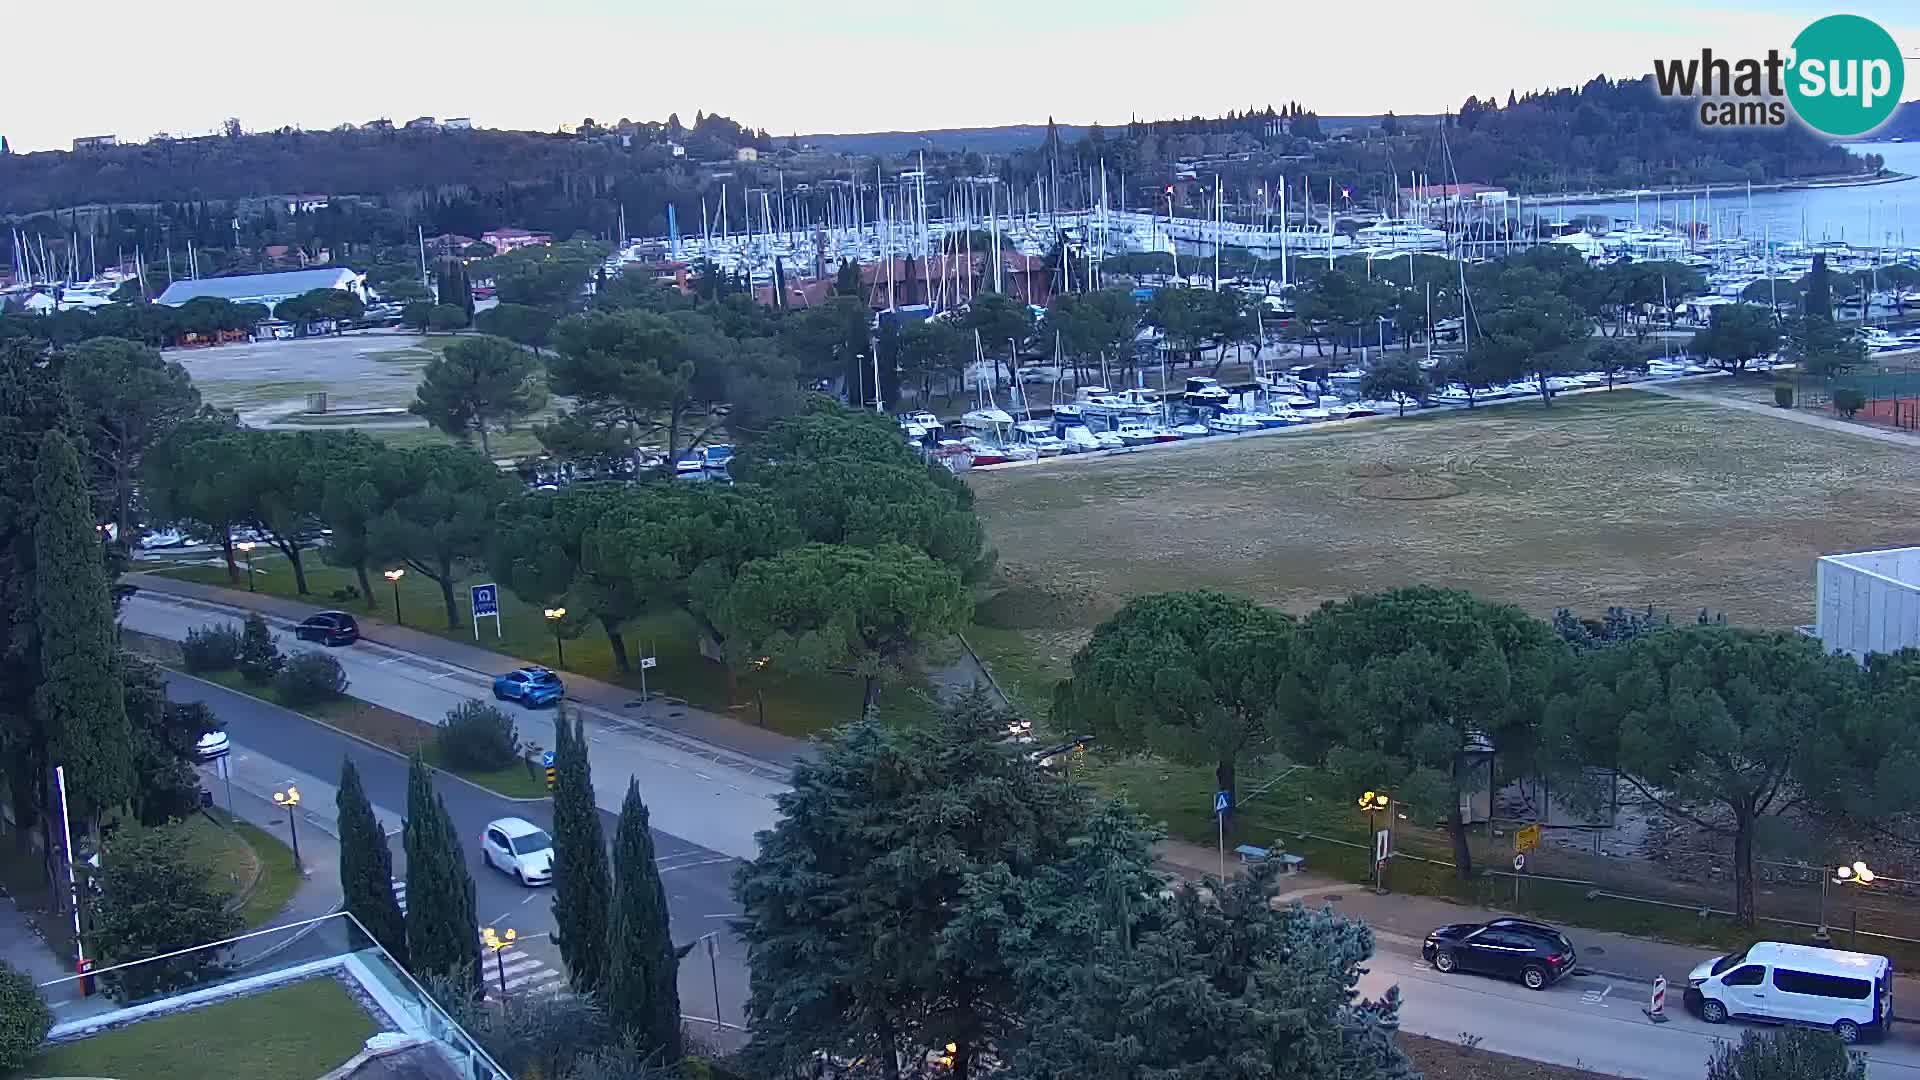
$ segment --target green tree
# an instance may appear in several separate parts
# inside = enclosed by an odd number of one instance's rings
[[[1708,625],[1659,631],[1614,648],[1595,650],[1581,656],[1567,692],[1555,697],[1545,716],[1547,745],[1565,764],[1617,769],[1622,780],[1663,812],[1732,841],[1737,917],[1743,926],[1754,922],[1754,837],[1759,821],[1849,795],[1828,789],[1837,774],[1872,775],[1875,760],[1847,760],[1862,744],[1850,741],[1863,689],[1860,671],[1850,658],[1826,655],[1818,642],[1791,632],[1763,632]]]
[[[466,263],[460,259],[448,256],[437,259],[435,265],[436,298],[439,305],[461,307],[470,323],[474,314],[474,303]]]
[[[909,323],[900,331],[898,360],[905,376],[919,380],[920,396],[923,402],[930,400],[932,380],[936,375],[942,379],[945,397],[951,399],[954,382],[964,377],[965,370],[973,355],[970,337],[947,320],[929,319]]]
[[[717,622],[727,634],[726,649],[735,662],[767,658],[777,670],[818,672],[849,668],[864,680],[863,711],[870,712],[876,706],[881,680],[894,676],[918,647],[951,634],[967,620],[972,600],[958,574],[915,550],[894,543],[870,549],[811,544],[744,565],[721,604]]]
[[[156,663],[132,653],[122,655],[122,691],[132,737],[131,752],[135,786],[130,803],[135,819],[145,826],[157,826],[197,811],[200,782],[195,768],[199,738],[222,727],[205,703],[167,701],[164,675]]]
[[[406,922],[406,942],[411,971],[417,976],[440,975],[477,990],[480,986],[480,948],[474,883],[467,869],[462,845],[443,800],[433,789],[431,772],[417,753],[411,759],[408,786],[408,808],[402,836],[408,875]]]
[[[404,303],[401,315],[401,323],[406,327],[417,330],[423,334],[428,333],[434,326],[434,313],[436,305],[425,299]]]
[[[441,589],[448,629],[461,626],[454,588],[469,566],[483,560],[490,537],[495,510],[512,489],[512,483],[488,460],[466,448],[429,445],[393,453],[380,482],[382,486],[384,511],[368,525],[369,545],[378,557],[403,561],[409,568],[435,582]]]
[[[1689,346],[1689,352],[1705,357],[1723,369],[1741,372],[1752,360],[1771,354],[1779,345],[1781,337],[1773,312],[1752,304],[1739,303],[1717,306],[1712,311],[1709,327],[1695,334]]]
[[[1055,688],[1052,722],[1062,730],[1088,731],[1121,748],[1148,749],[1182,762],[1213,765],[1218,786],[1235,805],[1238,764],[1271,739],[1277,691],[1290,670],[1294,626],[1292,618],[1240,598],[1201,590],[1135,598],[1098,628],[1071,660],[1071,676]]]
[[[1609,390],[1613,389],[1616,377],[1621,373],[1629,371],[1645,372],[1650,364],[1646,355],[1621,341],[1608,339],[1595,342],[1589,349],[1586,355],[1585,365],[1590,370],[1602,373],[1607,377]]]
[[[432,292],[418,280],[413,278],[398,278],[380,285],[377,290],[380,299],[407,307],[420,303],[430,304]]]
[[[353,915],[373,938],[403,965],[408,963],[406,920],[395,897],[393,867],[385,831],[375,815],[351,757],[343,758],[336,804],[339,839],[339,868],[344,910]]]
[[[431,332],[451,332],[468,327],[470,318],[464,308],[456,304],[434,304],[425,312],[424,329]]]
[[[272,682],[285,665],[286,660],[264,618],[257,612],[251,612],[246,618],[242,634],[237,666],[246,681],[256,686],[264,686]]]
[[[92,510],[73,443],[57,430],[41,437],[34,477],[34,624],[38,634],[40,679],[35,692],[34,709],[54,765],[65,765],[71,802],[84,820],[96,823],[102,813],[130,799],[135,789],[130,747],[132,737],[122,691],[114,612]]]
[[[1130,1080],[1145,1076],[1175,1080],[1203,1080],[1224,1075],[1312,1080],[1415,1080],[1419,1074],[1396,1045],[1398,989],[1377,1000],[1359,999],[1353,989],[1373,951],[1373,934],[1363,922],[1297,905],[1274,905],[1277,869],[1269,863],[1216,888],[1218,901],[1202,897],[1191,882],[1180,884],[1157,926],[1130,949],[1114,942],[1073,959],[1070,991],[1036,995],[1035,1014],[1028,1019],[1029,1038],[1014,1056],[1010,1073],[1025,1080]]]
[[[1490,748],[1512,769],[1533,761],[1537,721],[1560,667],[1566,648],[1546,624],[1511,606],[1480,601],[1466,592],[1420,586],[1329,603],[1301,622],[1297,681],[1287,693],[1289,721],[1280,731],[1295,761],[1319,763],[1351,789],[1386,790],[1430,819],[1445,812],[1458,876],[1465,881],[1473,872],[1460,807],[1460,795],[1485,780],[1472,774],[1467,755]]]
[[[555,716],[555,753],[556,784],[553,800],[553,899],[551,907],[556,927],[554,935],[575,993],[597,995],[607,991],[610,894],[611,890],[606,843],[594,795],[584,721],[576,709],[570,718],[564,709]]]
[[[219,971],[222,963],[219,950],[199,949],[207,943],[231,937],[242,929],[238,915],[230,909],[230,897],[211,888],[208,868],[190,853],[195,849],[182,825],[150,829],[122,825],[104,845],[90,942],[102,965],[114,965],[185,950],[186,955],[140,965],[106,976],[110,991],[124,1001],[178,992]]]
[[[640,795],[637,779],[630,779],[615,833],[612,867],[613,890],[606,948],[605,990],[610,1014],[646,1057],[668,1065],[680,1061],[682,1054],[678,984],[678,963],[687,950],[675,948],[671,935],[666,895],[657,864],[647,808]]]
[[[52,1013],[33,982],[27,975],[0,960],[0,1069],[10,1070],[23,1069],[41,1046],[52,1024]]]
[[[496,425],[506,430],[515,421],[543,409],[549,398],[540,366],[531,354],[505,338],[481,335],[457,340],[426,366],[409,411],[426,419],[430,425],[464,442],[469,436],[477,434],[483,455],[491,459],[488,427]]]
[[[1367,366],[1360,384],[1360,392],[1364,397],[1397,402],[1401,416],[1405,415],[1406,405],[1409,400],[1424,404],[1432,389],[1426,372],[1415,358],[1403,352],[1397,355],[1383,355]]]
[[[1709,1059],[1706,1080],[1867,1080],[1868,1066],[1864,1055],[1851,1052],[1834,1032],[1808,1028],[1784,1027],[1763,1032],[1752,1030],[1743,1032],[1738,1043],[1718,1039]]]
[[[587,545],[587,536],[597,530],[603,518],[632,497],[629,492],[596,485],[573,485],[557,493],[526,492],[501,503],[487,547],[488,564],[495,578],[518,597],[537,606],[566,606],[572,618],[598,620],[607,638],[618,670],[626,672],[630,665],[622,627],[645,610],[648,598],[636,592],[626,571],[624,551],[613,561],[603,561],[604,547]]]
[[[58,355],[60,372],[86,438],[86,446],[103,483],[122,544],[132,544],[134,483],[144,454],[174,426],[197,413],[201,398],[181,365],[163,360],[152,347],[118,338],[96,338]]]
[[[347,470],[366,463],[376,450],[371,438],[359,432],[280,432],[241,430],[232,435],[233,442],[215,443],[215,450],[239,455],[229,491],[243,509],[239,521],[254,528],[261,538],[289,561],[298,595],[308,595],[305,555],[319,540],[329,481],[347,474]]]
[[[1063,293],[1055,296],[1047,309],[1042,330],[1058,333],[1061,346],[1079,367],[1091,359],[1126,358],[1131,363],[1133,342],[1140,322],[1140,310],[1128,289],[1108,288],[1084,293]]]
[[[954,1043],[954,1076],[966,1076],[974,1061],[1001,1059],[1022,1026],[1018,1000],[1030,959],[1064,953],[1067,942],[1044,953],[1028,947],[1027,932],[1049,922],[1095,941],[1107,931],[1097,910],[1153,896],[1140,880],[1146,842],[1135,822],[1124,825],[1132,835],[1110,843],[1085,843],[1092,800],[1084,787],[1050,775],[1004,743],[1009,716],[975,693],[944,707],[935,722],[895,729],[867,719],[838,730],[794,771],[791,790],[778,797],[780,818],[734,883],[749,960],[748,1045],[743,1056],[756,1075],[787,1075],[822,1056],[873,1061],[882,1077],[900,1078],[902,1061],[917,1061]],[[1069,883],[1060,875],[1069,871],[1091,875]],[[1101,865],[1114,854],[1125,868]]]
[[[378,481],[388,452],[374,451],[365,456],[343,457],[324,477],[319,517],[333,532],[321,556],[330,565],[353,568],[362,600],[368,610],[377,609],[379,594],[370,581],[369,563],[374,556],[370,533],[373,523],[384,509]]]
[[[498,336],[532,349],[538,357],[540,349],[548,345],[555,322],[555,316],[548,309],[518,304],[501,303],[474,316],[474,325],[484,333]]]
[[[995,358],[996,372],[1000,355],[1006,355],[1007,378],[1010,383],[1017,378],[1018,349],[1032,336],[1034,328],[1033,316],[1027,305],[1006,294],[987,292],[973,297],[960,321],[961,329],[976,334],[984,353]]]
[[[548,366],[552,393],[573,399],[574,404],[558,424],[542,430],[542,440],[559,453],[566,449],[549,439],[549,433],[564,433],[573,425],[595,434],[614,445],[629,446],[644,436],[664,434],[669,461],[681,453],[683,432],[696,420],[709,428],[713,409],[724,392],[724,341],[704,319],[678,320],[676,316],[633,310],[588,313],[562,321],[554,330],[555,356]],[[704,438],[704,430],[688,442],[689,448]]]
[[[834,277],[833,290],[836,295],[858,298],[862,296],[862,268],[856,260],[845,260],[839,266]]]

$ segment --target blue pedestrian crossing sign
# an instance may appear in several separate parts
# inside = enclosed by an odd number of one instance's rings
[[[555,763],[555,753],[550,750],[542,753],[542,767],[549,768],[554,767]]]
[[[1218,815],[1226,813],[1231,808],[1231,798],[1228,791],[1216,791],[1214,802],[1214,813]]]

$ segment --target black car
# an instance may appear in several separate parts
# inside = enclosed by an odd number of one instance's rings
[[[296,639],[303,641],[313,641],[329,646],[339,646],[350,645],[359,639],[359,631],[354,617],[346,612],[330,611],[316,614],[301,622],[295,629]]]
[[[1544,990],[1573,971],[1578,954],[1567,937],[1553,926],[1520,919],[1504,918],[1486,922],[1443,925],[1429,934],[1423,945],[1423,958],[1441,973],[1465,971],[1517,980],[1533,990]]]

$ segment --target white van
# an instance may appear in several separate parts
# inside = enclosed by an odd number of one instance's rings
[[[1759,942],[1740,952],[1702,963],[1691,972],[1683,1003],[1709,1023],[1722,1023],[1730,1017],[1774,1023],[1799,1024],[1833,1030],[1847,1043],[1883,1035],[1891,1019],[1893,976],[1890,960],[1882,956],[1793,944]]]

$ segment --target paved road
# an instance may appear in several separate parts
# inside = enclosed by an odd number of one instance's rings
[[[786,770],[660,728],[639,724],[594,705],[576,705],[586,717],[596,795],[602,809],[617,811],[630,778],[637,778],[652,810],[655,825],[672,836],[740,859],[757,854],[756,833],[772,827],[776,817],[774,798],[786,788]],[[368,641],[329,651],[342,665],[354,696],[430,723],[440,723],[451,708],[466,700],[491,700],[491,675]],[[190,628],[242,619],[245,614],[216,604],[142,591],[123,604],[121,621],[129,630],[182,641]],[[525,740],[552,744],[552,710],[531,711],[509,702],[501,705],[515,716]],[[288,622],[270,617],[284,648],[317,648],[292,641]]]
[[[271,789],[291,781],[301,788],[307,816],[302,827],[331,828],[340,761],[350,757],[359,770],[377,816],[389,830],[397,876],[404,878],[404,855],[397,830],[404,816],[407,762],[265,702],[190,677],[169,676],[168,693],[173,700],[206,702],[225,723],[233,746],[229,767],[236,787]],[[552,824],[549,804],[510,801],[445,775],[436,784],[458,829],[476,886],[479,917],[484,924],[515,929],[524,943],[504,955],[509,994],[536,992],[557,986],[562,969],[557,948],[544,936],[553,930],[550,889],[528,889],[482,863],[478,839],[488,820],[519,815],[547,829]],[[718,931],[717,965],[722,1020],[738,1024],[746,991],[744,947],[727,929],[725,917],[736,911],[728,889],[738,860],[655,829],[658,859],[667,888],[674,936],[683,942]],[[682,1008],[687,1015],[712,1019],[715,979],[703,948],[687,958],[681,977]],[[208,779],[208,788],[222,804],[226,797],[219,781]],[[615,816],[603,810],[603,826],[611,840]],[[488,980],[497,987],[498,972],[489,962]]]

